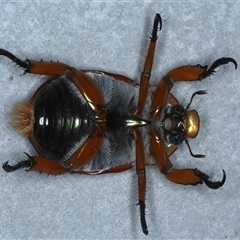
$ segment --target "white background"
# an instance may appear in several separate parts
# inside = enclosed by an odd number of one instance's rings
[[[235,71],[232,63],[218,68],[215,74],[201,82],[176,84],[173,89],[174,94],[185,107],[192,93],[198,90],[207,90],[209,94],[196,97],[192,105],[199,112],[201,119],[201,128],[198,137],[190,142],[192,149],[195,153],[207,154],[205,159],[195,159],[190,156],[187,147],[183,144],[171,158],[173,165],[178,168],[184,167],[197,168],[210,175],[212,180],[222,180],[222,169],[226,170],[227,178],[225,185],[217,190],[211,190],[203,184],[194,187],[177,185],[166,180],[156,167],[147,167],[147,221],[149,229],[148,238],[141,231],[137,201],[137,179],[134,169],[123,173],[98,176],[63,175],[55,177],[21,170],[9,174],[0,169],[0,238],[20,238],[24,239],[45,238],[131,239],[135,238],[162,239],[240,239],[240,171],[239,128],[240,110],[239,103],[240,83],[239,70]],[[215,4],[211,2],[169,2],[156,3],[145,1],[145,3],[74,2],[0,3],[0,47],[8,50],[22,59],[47,60],[59,61],[80,69],[95,69],[122,74],[138,81],[141,73],[147,49],[153,21],[156,12],[160,13],[163,20],[163,28],[159,35],[152,77],[157,83],[169,70],[182,65],[194,64],[209,65],[219,57],[232,57],[240,64],[239,50],[240,46],[240,3],[219,1]],[[24,158],[23,151],[34,155],[34,150],[28,142],[12,129],[9,123],[9,113],[17,102],[29,99],[39,85],[44,82],[44,77],[30,74],[19,76],[23,71],[5,57],[0,57],[0,70],[1,74],[0,85],[0,138],[1,164],[10,159],[12,163]]]

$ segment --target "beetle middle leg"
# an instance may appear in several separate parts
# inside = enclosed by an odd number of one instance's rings
[[[143,140],[141,135],[136,129],[132,129],[132,133],[135,139],[136,143],[136,170],[138,177],[138,188],[139,190],[138,195],[139,201],[138,205],[140,206],[140,215],[141,225],[143,233],[147,235],[148,233],[145,215],[145,211],[146,205],[145,206],[146,186],[146,181],[145,162],[144,155]],[[149,83],[149,79],[150,79],[154,56],[157,38],[158,26],[161,31],[162,23],[160,14],[156,14],[154,21],[152,33],[151,40],[148,50],[147,56],[145,60],[144,69],[141,75],[139,95],[137,107],[133,114],[135,116],[141,113],[144,107],[146,99]]]
[[[136,129],[132,129],[132,133],[135,139],[136,143],[136,170],[138,177],[138,195],[139,201],[138,205],[140,206],[140,215],[141,225],[143,233],[147,235],[148,233],[146,221],[145,216],[145,209],[146,205],[145,205],[146,185],[146,179],[145,164],[144,153],[143,140],[141,135]]]
[[[160,14],[156,14],[153,25],[153,27],[150,45],[149,46],[147,56],[145,60],[144,69],[142,73],[141,74],[140,86],[138,103],[137,108],[134,112],[134,115],[137,115],[141,113],[144,107],[145,102],[147,94],[147,92],[149,84],[149,80],[151,75],[151,71],[153,63],[155,50],[157,39],[157,34],[158,30],[161,30],[162,26],[162,20]]]

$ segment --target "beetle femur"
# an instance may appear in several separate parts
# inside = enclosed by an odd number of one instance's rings
[[[34,125],[34,106],[33,102],[29,101],[25,102],[22,102],[17,104],[12,113],[11,112],[12,118],[11,123],[14,128],[19,132],[21,133],[26,137],[30,137],[33,135]]]

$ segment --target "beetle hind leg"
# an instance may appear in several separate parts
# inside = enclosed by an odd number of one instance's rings
[[[46,75],[56,75],[60,76],[61,75],[69,69],[69,66],[65,64],[58,62],[45,62],[41,60],[42,61],[35,61],[27,59],[25,60],[24,61],[16,57],[16,56],[4,49],[0,49],[0,55],[6,56],[6,57],[10,59],[19,66],[23,68],[24,70],[24,74],[29,73],[39,74]]]
[[[3,164],[2,167],[4,170],[4,171],[8,172],[12,172],[17,170],[23,168],[27,170],[31,168],[32,164],[32,161],[29,159],[21,161],[14,165],[10,165],[8,161]]]
[[[67,169],[61,165],[62,164],[52,159],[44,157],[32,156],[31,156],[26,153],[25,154],[27,155],[27,159],[25,160],[23,160],[14,165],[10,165],[7,160],[2,166],[3,168],[6,172],[12,172],[22,168],[26,170],[27,171],[37,171],[41,173],[51,174],[54,175],[58,175],[63,174],[67,172]]]
[[[16,57],[16,56],[4,49],[0,49],[0,55],[6,56],[6,57],[10,59],[15,63],[24,69],[25,73],[28,72],[29,66],[29,62],[27,60],[23,61],[20,59]]]

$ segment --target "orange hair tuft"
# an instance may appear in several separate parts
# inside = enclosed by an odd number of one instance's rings
[[[11,124],[18,132],[22,133],[25,137],[29,137],[33,136],[34,126],[34,103],[30,101],[26,102],[22,102],[16,105],[16,106],[11,114],[12,116]]]

